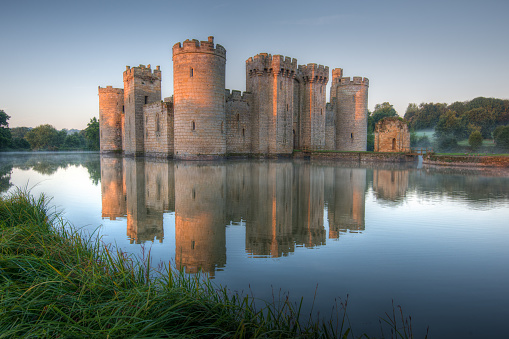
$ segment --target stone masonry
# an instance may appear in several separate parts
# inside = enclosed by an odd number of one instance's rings
[[[207,41],[189,40],[174,45],[172,50],[174,94],[171,100],[161,102],[161,72],[159,66],[152,71],[150,66],[126,67],[123,90],[110,87],[99,88],[101,139],[101,149],[103,153],[121,151],[126,155],[135,156],[173,157],[184,159],[203,159],[231,154],[252,154],[264,156],[289,155],[294,149],[315,150],[365,151],[367,138],[367,107],[369,79],[360,77],[343,77],[343,69],[337,68],[332,70],[331,102],[327,104],[325,91],[329,78],[329,67],[315,64],[298,65],[296,59],[262,52],[246,60],[246,92],[225,90],[226,49],[209,37]]]
[[[375,139],[374,152],[406,152],[410,150],[410,135],[407,123],[401,119],[396,117],[386,117],[378,122],[375,127]]]

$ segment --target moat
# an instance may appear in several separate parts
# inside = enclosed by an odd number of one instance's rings
[[[379,317],[392,310],[391,302],[402,306],[406,315],[411,315],[414,335],[422,338],[429,324],[431,338],[462,337],[499,337],[506,332],[506,320],[509,315],[509,268],[509,176],[486,176],[476,170],[421,168],[414,162],[402,165],[382,163],[366,165],[333,161],[279,160],[234,160],[210,162],[192,162],[106,157],[95,154],[0,154],[0,190],[5,193],[17,186],[30,186],[34,194],[45,193],[53,198],[52,203],[64,212],[64,217],[76,226],[101,236],[104,243],[114,243],[125,251],[140,254],[150,251],[153,263],[170,262],[191,273],[202,270],[218,283],[268,301],[281,293],[289,293],[291,300],[297,302],[304,296],[304,307],[308,313],[316,293],[313,310],[327,317],[335,303],[334,298],[348,299],[348,314],[355,334],[379,335]]]

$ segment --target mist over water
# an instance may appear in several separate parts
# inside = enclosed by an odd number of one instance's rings
[[[328,316],[337,298],[348,299],[348,315],[355,334],[379,335],[379,317],[392,310],[391,300],[411,316],[415,337],[423,336],[429,324],[431,337],[497,337],[506,332],[505,322],[509,315],[509,271],[507,264],[509,257],[509,176],[490,176],[478,171],[380,164],[365,167],[354,163],[319,162],[283,160],[236,160],[216,162],[185,162],[105,157],[94,154],[70,154],[4,155],[0,156],[0,191],[7,192],[17,186],[30,186],[34,194],[44,192],[53,197],[53,203],[76,226],[97,234],[106,243],[113,243],[126,251],[138,254],[150,250],[153,262],[169,262],[192,274],[201,271],[233,291],[243,291],[261,299],[272,300],[273,294],[286,293],[297,303],[303,295],[305,314],[312,309],[322,316]]]

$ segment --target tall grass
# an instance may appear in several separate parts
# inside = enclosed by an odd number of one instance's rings
[[[57,337],[61,338],[90,337],[116,338],[121,337],[184,337],[245,338],[250,337],[283,338],[303,337],[308,338],[320,338],[353,337],[345,321],[344,309],[337,309],[336,319],[301,322],[300,306],[292,305],[286,298],[279,302],[265,303],[259,308],[255,307],[253,298],[230,293],[224,288],[218,288],[198,276],[190,277],[168,267],[155,269],[148,264],[151,260],[141,261],[76,230],[49,207],[49,200],[43,195],[37,200],[25,190],[19,189],[9,196],[0,198],[0,337]]]

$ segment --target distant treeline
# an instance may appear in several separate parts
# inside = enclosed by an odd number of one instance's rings
[[[405,113],[404,118],[408,121],[411,128],[415,130],[428,129],[435,128],[436,137],[441,137],[445,135],[451,135],[455,137],[459,140],[468,138],[474,130],[478,130],[484,139],[493,139],[493,133],[498,126],[505,126],[509,124],[509,100],[479,97],[470,101],[460,102],[455,102],[451,104],[441,103],[422,103],[418,106],[414,103],[409,104]]]
[[[99,150],[99,121],[94,117],[89,122],[86,129],[73,133],[69,133],[65,128],[59,131],[49,124],[41,125],[34,128],[22,127],[9,128],[8,121],[11,117],[2,110],[0,110],[0,150]]]

